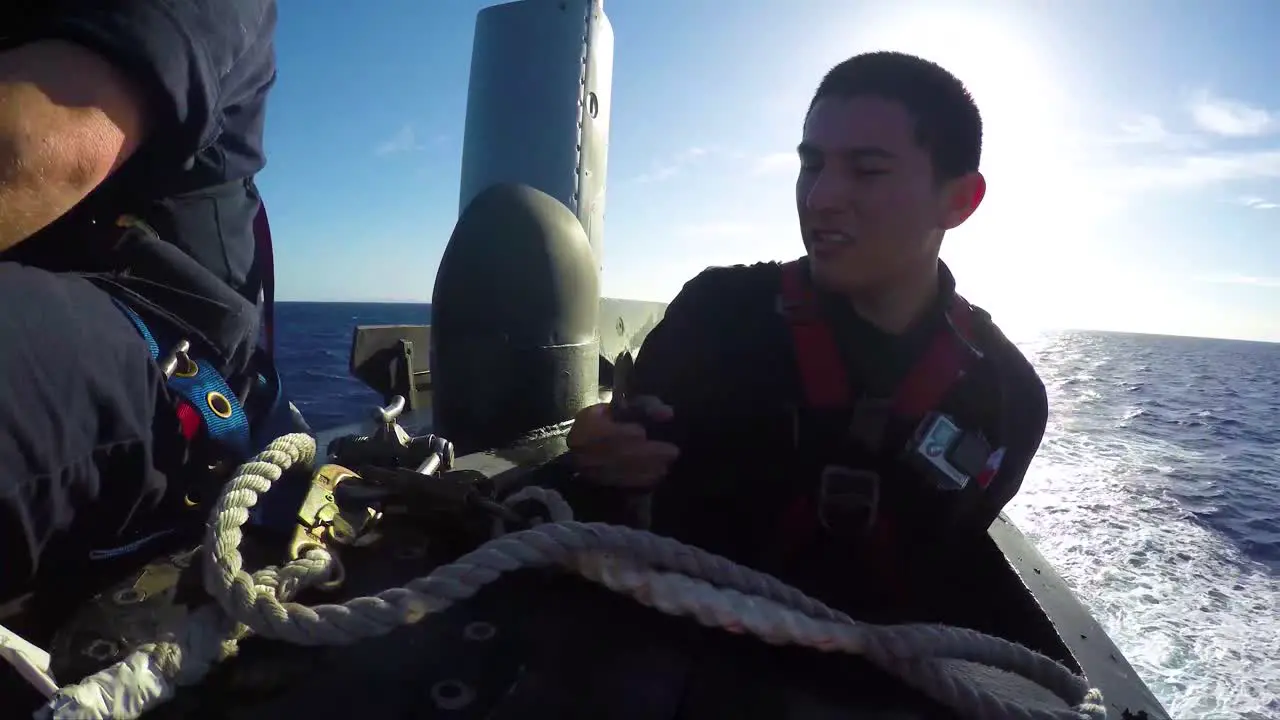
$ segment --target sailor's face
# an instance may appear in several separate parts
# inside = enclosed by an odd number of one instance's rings
[[[947,189],[935,182],[930,154],[916,139],[915,124],[905,107],[895,101],[869,96],[847,98],[831,97],[818,100],[807,117],[799,150],[801,166],[795,190],[800,224],[815,280],[832,291],[851,293],[873,290],[935,260],[943,230],[952,224]]]

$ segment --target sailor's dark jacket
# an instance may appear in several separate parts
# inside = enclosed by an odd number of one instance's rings
[[[651,435],[678,444],[682,454],[653,496],[654,529],[793,581],[806,591],[843,604],[862,598],[869,613],[877,608],[865,591],[875,575],[858,556],[837,543],[817,543],[799,557],[775,554],[781,515],[798,495],[813,491],[820,468],[832,462],[867,466],[884,476],[882,499],[895,513],[903,578],[928,577],[927,585],[950,584],[942,576],[963,564],[956,556],[986,539],[986,530],[1017,491],[1042,438],[1048,413],[1044,385],[1022,353],[989,321],[978,323],[974,335],[984,357],[936,408],[1007,451],[999,471],[984,492],[962,507],[931,511],[910,469],[889,456],[857,456],[843,440],[850,416],[806,411],[802,401],[794,346],[786,319],[777,311],[781,266],[775,263],[709,269],[688,282],[643,344],[637,358],[631,393],[656,395],[673,408],[673,420],[651,426]],[[944,306],[954,292],[954,278],[942,267],[940,301],[917,326],[901,336],[888,336],[834,300],[825,310],[842,349],[856,396],[887,398],[917,362],[944,321]],[[907,424],[885,431],[892,445],[901,446],[916,428]],[[904,612],[934,617],[934,610],[924,607]]]

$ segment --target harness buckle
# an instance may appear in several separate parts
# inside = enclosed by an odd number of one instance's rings
[[[879,474],[866,470],[857,470],[838,465],[827,465],[821,470],[817,507],[818,521],[823,530],[834,536],[846,538],[859,538],[868,535],[876,523],[878,516],[881,480]]]
[[[191,346],[189,341],[185,339],[180,339],[160,363],[165,379],[172,379],[176,376],[185,378],[194,377],[195,364],[189,356]]]

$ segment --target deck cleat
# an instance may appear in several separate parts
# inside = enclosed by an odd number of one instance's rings
[[[350,467],[376,466],[374,467],[412,469],[427,476],[452,469],[455,454],[452,443],[434,434],[411,436],[398,422],[406,406],[404,397],[396,395],[387,406],[374,408],[373,417],[379,427],[369,436],[346,436],[334,439],[328,446],[328,455],[333,462]]]

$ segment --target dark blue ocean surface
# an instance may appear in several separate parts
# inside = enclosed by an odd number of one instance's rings
[[[1280,717],[1280,345],[1139,335],[1069,332],[1030,337],[1019,343],[1049,387],[1051,418],[1042,449],[1009,513],[1080,594],[1175,717]],[[282,372],[294,400],[317,430],[363,419],[380,398],[347,375],[352,327],[361,324],[429,324],[429,305],[281,303],[277,311]]]
[[[313,427],[318,430],[368,419],[370,410],[381,401],[381,397],[349,375],[349,358],[353,329],[359,325],[430,324],[430,304],[296,303],[277,303],[276,316],[278,353],[281,375],[290,396]]]

